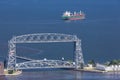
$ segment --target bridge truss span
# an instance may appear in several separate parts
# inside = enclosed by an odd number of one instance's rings
[[[67,61],[57,60],[32,60],[34,61],[29,61],[21,63],[16,64],[16,69],[28,69],[41,68],[76,68],[74,67],[76,66],[71,63]]]
[[[74,68],[76,69],[81,68],[84,63],[82,51],[81,46],[81,40],[75,35],[60,34],[58,33],[38,33],[34,34],[30,34],[18,36],[13,37],[9,42],[8,47],[9,45],[9,56],[7,69],[10,70],[23,69],[27,68],[25,69],[30,68],[44,68],[49,67],[49,68],[53,67],[55,68],[62,67],[60,68],[64,67],[68,67],[67,65],[66,66],[64,65],[57,64],[61,61],[57,62],[56,61],[55,59],[52,63],[50,59],[48,62],[45,63],[50,64],[43,67],[40,66],[43,64],[44,64],[42,60],[33,60],[21,63],[16,63],[16,44],[23,43],[47,43],[62,42],[74,42],[75,44],[75,49],[74,54],[75,52],[75,57],[74,62],[75,60],[75,66],[71,65],[69,67],[75,67]],[[28,65],[32,64],[31,65],[31,66]],[[54,62],[54,67],[53,65]]]
[[[15,43],[45,43],[49,42],[47,43],[52,42],[75,42],[73,41],[77,40],[77,36],[73,35],[60,34],[54,33],[45,33],[37,34],[39,33],[35,34],[30,34],[24,35],[13,37],[12,41]]]

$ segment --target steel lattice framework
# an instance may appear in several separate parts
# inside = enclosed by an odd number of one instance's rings
[[[71,63],[67,61],[57,60],[33,60],[31,61],[30,61],[19,63],[16,65],[16,69],[27,69],[40,68],[76,68],[74,67],[76,66]]]
[[[23,69],[27,68],[25,69],[30,68],[41,68],[40,66],[43,64],[45,63],[43,62],[47,63],[47,67],[51,68],[52,67],[56,68],[57,67],[69,67],[64,65],[65,66],[63,66],[58,63],[60,63],[59,59],[58,61],[56,60],[52,61],[54,60],[49,60],[45,62],[46,61],[38,60],[33,60],[21,63],[16,63],[16,44],[23,43],[46,43],[61,42],[74,42],[75,44],[75,67],[73,64],[72,67],[74,67],[76,69],[81,68],[81,67],[84,63],[84,62],[81,46],[81,40],[75,35],[60,34],[56,33],[39,33],[35,34],[30,34],[18,36],[13,37],[8,43],[10,44],[8,44],[9,48],[9,56],[7,69],[10,70]],[[62,63],[66,64],[67,63],[63,61]],[[48,66],[48,64],[50,64],[53,66]],[[55,64],[54,66],[51,64]]]

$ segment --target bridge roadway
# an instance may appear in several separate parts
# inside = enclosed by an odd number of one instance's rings
[[[16,64],[16,69],[31,69],[44,68],[75,68],[75,66],[74,62],[67,61],[59,60],[34,60],[30,61],[19,63]]]

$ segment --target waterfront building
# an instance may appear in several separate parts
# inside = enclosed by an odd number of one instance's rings
[[[4,75],[4,66],[3,62],[0,62],[0,75]]]
[[[120,65],[112,65],[108,66],[100,64],[96,64],[96,68],[97,70],[108,71],[106,72],[113,71],[120,71]]]

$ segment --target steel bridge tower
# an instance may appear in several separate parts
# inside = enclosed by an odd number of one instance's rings
[[[84,62],[81,46],[81,40],[79,38],[78,39],[76,35],[59,34],[57,33],[38,33],[36,34],[30,34],[18,36],[13,37],[8,43],[9,51],[8,60],[8,64],[7,69],[10,70],[16,70],[18,65],[21,65],[22,63],[20,64],[16,63],[16,56],[17,58],[16,53],[16,44],[25,43],[46,43],[61,42],[73,42],[75,43],[75,47],[74,51],[75,50],[74,52],[75,56],[74,54],[75,58],[74,60],[75,62],[75,67],[73,68],[77,69],[81,69],[84,64]],[[38,60],[36,61],[32,61],[28,62],[27,63],[26,65],[24,64],[26,66],[29,66],[27,65],[28,63],[30,64],[34,64],[30,62],[35,62],[33,63],[37,62],[35,63],[38,64]],[[34,67],[36,66],[31,66]]]

